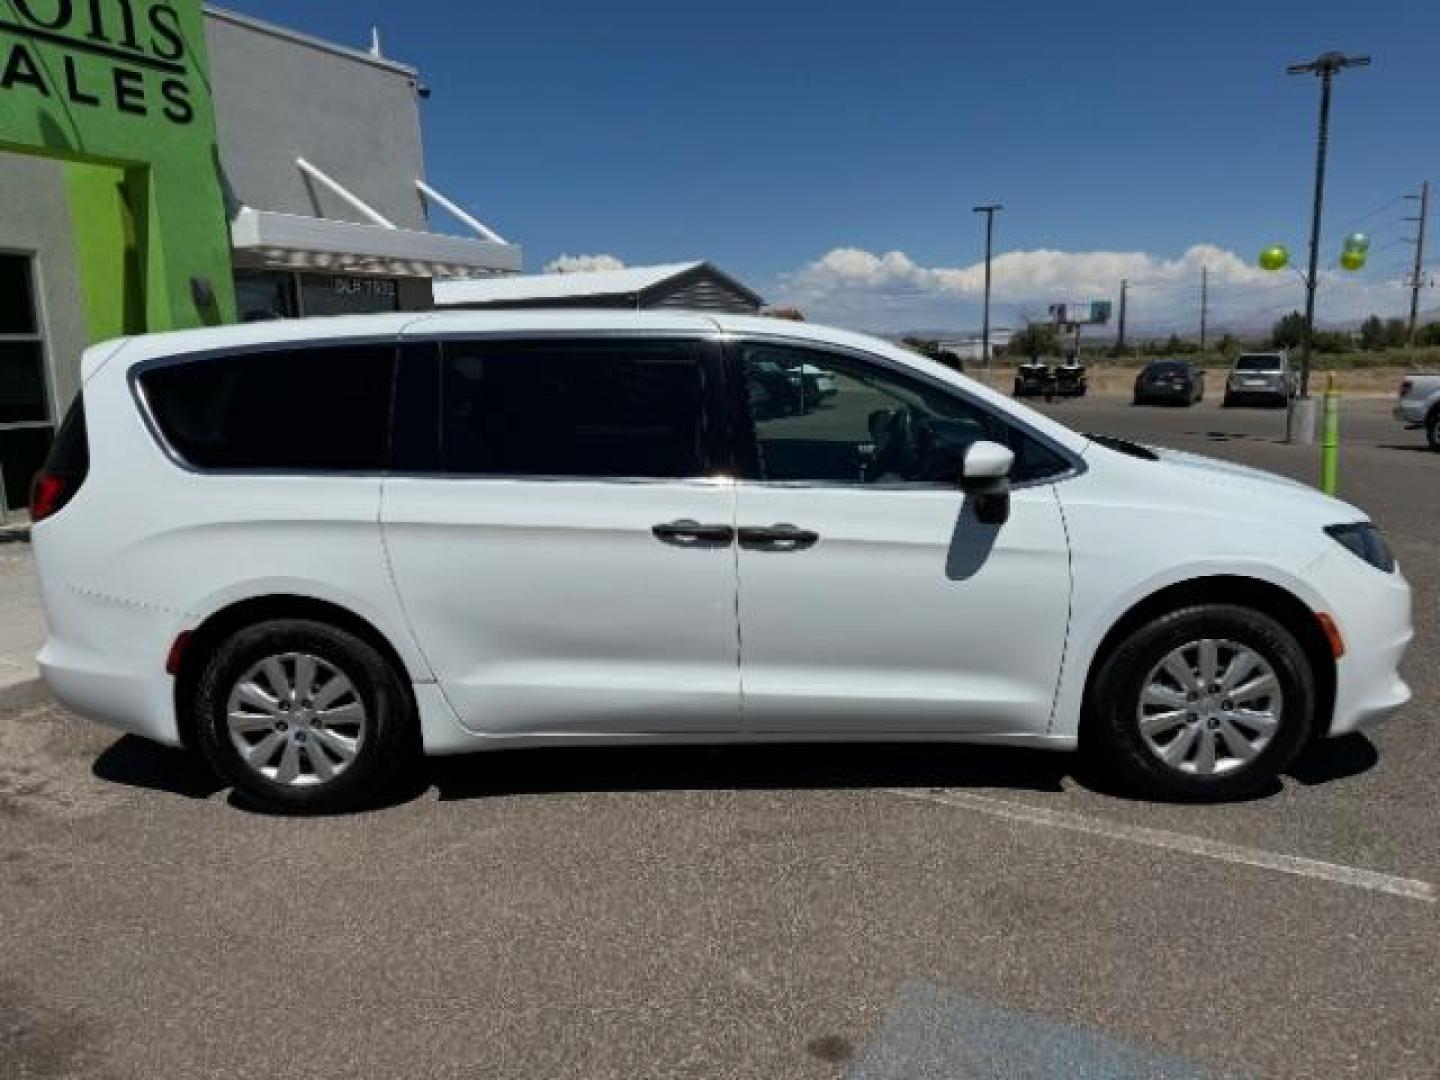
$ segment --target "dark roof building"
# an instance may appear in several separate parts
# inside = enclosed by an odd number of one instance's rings
[[[599,271],[512,276],[434,282],[434,295],[437,308],[480,309],[552,308],[561,307],[647,309],[676,309],[756,314],[764,305],[762,297],[705,261]]]

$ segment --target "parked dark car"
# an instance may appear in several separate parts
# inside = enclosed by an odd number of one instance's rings
[[[1013,396],[1017,398],[1042,396],[1049,400],[1056,396],[1056,377],[1054,369],[1048,364],[1035,358],[1017,365]]]
[[[1084,397],[1088,391],[1088,376],[1086,367],[1077,361],[1069,361],[1054,368],[1056,395],[1060,397]]]
[[[1136,377],[1134,388],[1134,404],[1174,404],[1188,406],[1203,401],[1205,389],[1205,371],[1187,360],[1155,360],[1145,366]]]

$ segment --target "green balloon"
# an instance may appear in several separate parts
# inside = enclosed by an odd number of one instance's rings
[[[1357,232],[1349,235],[1344,242],[1344,246],[1345,250],[1353,250],[1363,252],[1368,252],[1370,245],[1370,238],[1363,233]]]
[[[1278,271],[1284,269],[1289,263],[1289,251],[1282,245],[1272,245],[1262,250],[1259,259],[1260,266],[1267,271]]]
[[[1355,272],[1364,268],[1368,259],[1368,254],[1363,250],[1353,249],[1347,247],[1340,256],[1340,264],[1345,271]]]

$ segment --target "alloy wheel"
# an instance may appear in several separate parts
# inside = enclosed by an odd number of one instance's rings
[[[308,787],[327,783],[347,770],[361,751],[369,730],[369,717],[364,703],[349,677],[321,657],[302,653],[285,653],[267,657],[253,665],[235,683],[227,700],[226,717],[231,743],[245,766],[268,781],[289,787]]]
[[[1144,680],[1137,712],[1139,730],[1146,747],[1169,768],[1188,775],[1204,777],[1224,775],[1245,767],[1267,748],[1280,726],[1284,702],[1283,690],[1273,667],[1257,651],[1231,640],[1205,638],[1182,645],[1165,656]]]

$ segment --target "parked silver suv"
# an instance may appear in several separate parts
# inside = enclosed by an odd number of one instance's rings
[[[1227,408],[1247,402],[1256,402],[1284,406],[1297,392],[1296,374],[1285,351],[1242,354],[1236,359],[1226,382],[1223,406]]]
[[[1408,428],[1424,428],[1430,448],[1440,452],[1440,374],[1407,374],[1401,385],[1395,415]]]

